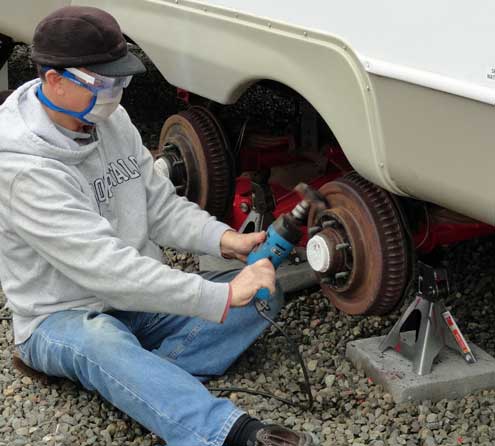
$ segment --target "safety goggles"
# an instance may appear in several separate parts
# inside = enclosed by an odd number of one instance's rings
[[[65,77],[77,85],[81,86],[93,92],[94,94],[112,97],[118,95],[122,89],[127,87],[130,83],[132,79],[133,75],[114,77],[109,77],[93,73],[88,73],[75,68],[65,68],[63,71],[59,71],[62,77]],[[51,67],[44,67],[44,71],[48,71]]]
[[[98,92],[102,90],[109,90],[125,88],[129,85],[133,76],[132,75],[115,77],[109,77],[93,73],[89,74],[76,68],[65,68],[66,76],[62,75],[69,78],[80,82],[81,78],[84,82],[84,86],[95,92]]]

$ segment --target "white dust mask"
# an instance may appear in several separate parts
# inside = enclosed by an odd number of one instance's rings
[[[88,121],[95,123],[101,122],[107,119],[118,107],[120,103],[123,93],[122,87],[118,92],[114,92],[114,94],[110,96],[108,95],[97,94],[96,102],[93,107],[84,117]]]

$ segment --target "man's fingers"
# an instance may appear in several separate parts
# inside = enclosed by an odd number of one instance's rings
[[[266,280],[268,281],[263,281],[264,283],[260,286],[256,292],[260,290],[261,289],[267,288],[272,296],[275,293],[276,289],[274,282],[270,280]]]
[[[274,282],[271,282],[269,286],[265,287],[269,289],[271,295],[273,295],[275,293],[276,289],[275,284],[274,286]]]
[[[273,264],[267,259],[261,259],[252,265],[256,267],[253,271],[255,275],[255,279],[258,279],[261,286],[261,288],[269,288],[272,293],[274,291],[275,271]]]
[[[266,268],[269,269],[274,270],[274,269],[273,265],[269,259],[265,258],[259,260],[252,265],[257,266],[258,266],[262,268]]]
[[[271,274],[269,280],[269,284],[268,289],[269,287],[270,292],[272,295],[274,294],[276,290],[276,286],[275,283],[276,281],[275,274]]]
[[[260,231],[262,232],[255,233],[256,237],[257,243],[261,243],[265,241],[266,237],[266,232],[264,231]]]
[[[231,283],[233,289],[232,306],[243,306],[249,303],[253,298],[259,289],[266,288],[269,290],[272,295],[276,292],[275,279],[275,270],[271,262],[267,259],[261,259],[251,265],[247,266],[235,277]]]
[[[248,249],[251,250],[255,248],[259,244],[263,243],[266,238],[266,234],[263,230],[262,232],[258,232],[247,234],[245,240],[246,240]]]

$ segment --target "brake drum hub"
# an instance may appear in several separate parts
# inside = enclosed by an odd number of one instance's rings
[[[345,245],[343,237],[336,231],[328,229],[324,229],[320,233],[309,240],[307,246],[307,258],[309,263],[313,270],[323,274],[335,274],[344,268],[346,261],[346,252],[340,248]]]
[[[326,184],[319,190],[325,197],[330,207],[324,211],[313,209],[310,213],[308,222],[313,234],[307,245],[308,262],[318,275],[323,292],[336,307],[349,314],[384,314],[392,310],[400,300],[408,279],[409,248],[406,241],[398,212],[389,194],[385,191],[363,179],[356,172]]]

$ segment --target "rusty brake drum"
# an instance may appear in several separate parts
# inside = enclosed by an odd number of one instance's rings
[[[235,167],[227,139],[219,123],[211,113],[205,107],[193,106],[187,110],[171,116],[165,122],[160,133],[160,154],[156,162],[169,177],[176,187],[177,194],[186,196],[190,201],[196,202],[203,209],[223,220],[228,216],[232,205],[235,183]]]
[[[308,261],[318,276],[323,292],[337,308],[348,314],[383,315],[394,309],[403,296],[410,274],[410,247],[407,241],[398,209],[389,193],[352,172],[346,176],[325,184],[319,189],[329,204],[328,209],[310,211],[308,226],[312,227],[313,237],[308,241],[307,248]]]

